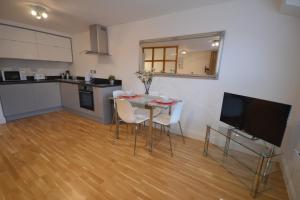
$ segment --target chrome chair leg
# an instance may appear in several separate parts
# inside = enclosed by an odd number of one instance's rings
[[[112,127],[114,123],[115,121],[116,123],[116,112],[114,109],[114,111],[111,123],[110,127],[110,131],[112,131]]]
[[[168,128],[168,132],[169,140],[170,147],[171,157],[173,157],[172,143],[171,140],[170,128]]]
[[[185,143],[185,139],[184,138],[182,129],[180,121],[178,122],[181,133],[182,138],[184,145]]]
[[[136,126],[134,126],[133,131],[135,135],[135,139],[134,148],[134,155],[135,157],[136,148],[137,134]]]

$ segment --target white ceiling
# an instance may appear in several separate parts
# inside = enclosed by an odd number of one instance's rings
[[[233,0],[33,0],[29,1],[19,0],[0,0],[0,18],[26,24],[55,30],[71,34],[85,30],[87,30],[89,24],[93,24],[96,23],[108,26],[135,21],[185,10],[192,9],[213,4],[227,2]],[[36,3],[47,7],[49,12],[49,18],[45,21],[38,21],[29,14],[31,5]]]

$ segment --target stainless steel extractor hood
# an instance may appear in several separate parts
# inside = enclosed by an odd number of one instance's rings
[[[108,37],[107,28],[98,24],[93,24],[95,25],[90,25],[90,38],[91,50],[89,50],[85,51],[86,54],[90,54],[105,55],[110,55],[108,49]]]

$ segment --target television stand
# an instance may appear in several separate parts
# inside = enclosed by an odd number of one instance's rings
[[[248,154],[245,154],[256,158],[259,157],[257,165],[253,167],[255,170],[250,169],[250,167],[246,167],[254,173],[254,178],[251,184],[251,194],[254,199],[260,191],[262,182],[264,187],[267,185],[272,166],[272,159],[276,156],[281,155],[281,153],[278,153],[279,148],[266,142],[259,139],[254,140],[250,137],[247,136],[232,128],[228,128],[217,126],[212,127],[211,125],[207,125],[203,155],[207,157],[208,155],[208,150],[212,134],[216,134],[215,139],[221,138],[225,141],[220,142],[223,144],[215,145],[215,147],[220,147],[223,152],[223,156],[221,158],[222,162],[228,162],[228,156],[233,157],[229,153],[230,145],[235,146],[238,150],[232,152],[239,152],[241,153],[247,151]],[[217,137],[221,135],[223,137]],[[238,151],[242,149],[242,152]]]
[[[227,128],[231,130],[231,132],[232,132],[248,139],[251,140],[256,141],[254,140],[258,140],[260,139],[254,136],[248,136],[244,134],[248,134],[236,128]]]

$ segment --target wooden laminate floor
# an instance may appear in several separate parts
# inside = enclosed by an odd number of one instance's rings
[[[176,199],[180,200],[191,199],[215,200],[252,199],[249,190],[234,176],[213,160],[202,156],[203,142],[189,139],[183,144],[180,137],[174,137],[174,157],[170,157],[168,146],[168,138],[164,135],[157,139],[157,143],[152,154],[145,150],[145,138],[142,133],[138,140],[137,156],[133,157],[133,136],[126,132],[126,127],[122,128],[120,140],[115,140],[107,125],[102,125],[89,119],[83,118],[67,112],[60,111],[39,116],[19,120],[0,126],[0,199],[35,199],[39,200],[50,199],[68,199],[72,200],[83,199]],[[277,200],[288,199],[281,172],[280,171],[273,173],[270,181],[272,188],[261,195],[256,199]]]

